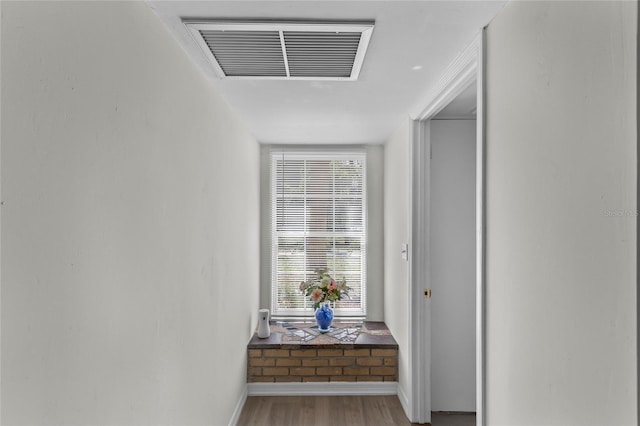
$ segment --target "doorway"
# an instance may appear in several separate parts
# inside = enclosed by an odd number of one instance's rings
[[[482,426],[484,422],[484,308],[484,197],[484,98],[483,57],[484,35],[480,35],[454,60],[421,111],[413,115],[412,150],[412,189],[411,212],[412,218],[410,316],[410,368],[412,376],[410,406],[412,422],[430,423],[432,410],[468,411],[473,408],[476,413],[475,424]],[[464,216],[465,231],[460,233],[452,216],[460,215],[432,209],[432,190],[436,198],[449,196],[446,184],[434,188],[431,179],[461,180],[447,175],[451,171],[444,165],[439,179],[432,175],[432,138],[449,126],[438,122],[472,117],[450,113],[458,107],[453,102],[469,96],[473,105],[465,112],[475,114],[475,126],[467,124],[467,132],[473,140],[467,142],[464,164],[476,170],[465,170],[465,201],[458,208],[467,210],[468,215]],[[441,306],[433,307],[444,298],[451,298],[446,294],[459,292],[462,287],[472,294],[471,300],[454,302],[452,310],[464,310],[464,314],[456,316],[454,321],[464,322],[465,347],[457,350],[466,352],[460,361],[465,363],[464,380],[455,379],[455,386],[467,386],[463,402],[447,396],[446,391],[440,396],[434,387],[444,379],[432,374],[436,368],[440,375],[439,359],[450,361],[453,356],[451,350],[433,350],[432,336],[437,344],[455,339],[448,331],[447,319],[440,319]],[[466,254],[461,258],[455,244],[445,241],[449,232],[464,234]],[[438,267],[457,268],[460,261],[465,263],[463,275],[452,274]],[[452,146],[439,147],[435,141],[436,155],[451,156]],[[445,231],[435,228],[439,216],[444,218]],[[457,283],[450,287],[444,285],[453,280],[463,280],[466,284]],[[446,265],[433,266],[433,262],[442,262],[442,255],[446,255]],[[469,342],[469,327],[473,327],[473,343]],[[448,209],[457,209],[453,200]],[[468,368],[471,359],[475,367]],[[475,405],[469,402],[475,395]],[[456,163],[453,168],[465,167]],[[470,247],[476,247],[469,256]],[[436,215],[434,225],[431,214]],[[470,375],[475,376],[475,380],[469,380]]]
[[[476,414],[476,340],[476,267],[475,221],[476,207],[476,85],[474,81],[448,105],[430,120],[430,201],[429,206],[430,228],[429,251],[430,255],[431,321],[431,412],[459,413]]]

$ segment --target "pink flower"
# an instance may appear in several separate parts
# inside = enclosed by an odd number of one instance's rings
[[[320,302],[322,298],[322,291],[319,289],[317,288],[313,290],[311,294],[311,300],[315,303]]]
[[[328,288],[329,288],[329,291],[333,291],[333,290],[337,289],[337,285],[335,281],[336,280],[331,279],[331,281]]]

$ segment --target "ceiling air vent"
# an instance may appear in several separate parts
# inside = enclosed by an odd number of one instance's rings
[[[373,28],[373,22],[258,22],[184,21],[194,39],[203,51],[220,77],[227,78],[321,80],[357,80]]]

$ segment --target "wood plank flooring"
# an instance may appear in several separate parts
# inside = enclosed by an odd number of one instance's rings
[[[432,419],[431,424],[434,426],[476,426],[476,417],[475,413],[459,413],[437,412],[432,412]]]
[[[416,425],[409,422],[397,396],[303,396],[269,397],[250,396],[247,400],[239,419],[237,426],[379,426],[403,426]],[[475,414],[455,414],[441,413],[432,413],[432,426],[476,426]]]
[[[406,426],[411,425],[404,413],[401,404],[396,396],[325,396],[319,397],[299,396],[271,397],[249,396],[236,426],[304,426],[308,425],[319,426],[340,426],[344,425],[353,426]]]

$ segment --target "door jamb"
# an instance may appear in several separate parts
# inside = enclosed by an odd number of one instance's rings
[[[430,256],[429,250],[430,222],[429,211],[430,189],[430,120],[473,82],[477,81],[476,185],[476,421],[478,426],[485,424],[485,256],[485,171],[486,167],[485,152],[485,74],[484,70],[486,41],[484,29],[473,41],[449,66],[434,89],[429,93],[422,108],[412,113],[411,142],[411,216],[412,240],[410,246],[409,337],[409,364],[410,378],[409,417],[412,422],[427,423],[431,421],[431,382],[430,373],[431,357],[430,344],[431,332],[430,299],[424,299],[424,290],[431,287],[429,270]]]

